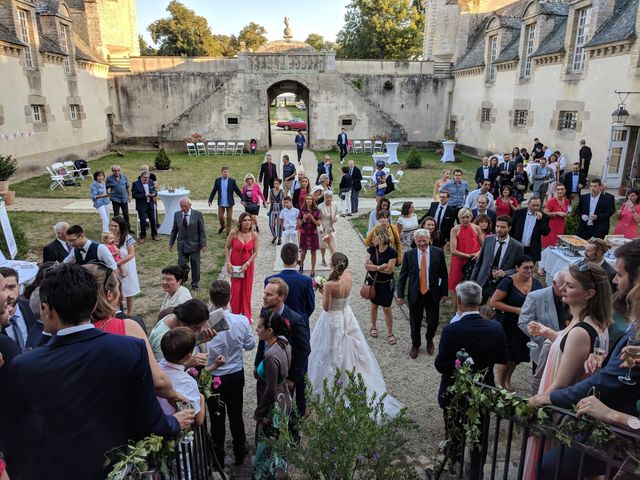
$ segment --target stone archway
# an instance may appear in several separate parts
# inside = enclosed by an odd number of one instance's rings
[[[273,144],[271,121],[271,111],[270,106],[274,99],[280,95],[286,93],[291,93],[299,97],[304,103],[306,107],[307,127],[305,134],[307,142],[307,146],[311,146],[311,114],[310,110],[311,108],[309,99],[310,95],[309,88],[298,81],[286,79],[272,84],[267,90],[267,116],[268,122],[267,126],[268,130],[268,136],[269,146],[270,148]],[[293,142],[291,146],[293,147]]]

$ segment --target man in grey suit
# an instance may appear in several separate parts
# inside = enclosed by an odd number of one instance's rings
[[[187,197],[183,197],[180,201],[180,211],[174,213],[174,217],[173,226],[169,241],[169,250],[171,251],[177,238],[178,261],[179,265],[185,265],[189,260],[191,271],[191,286],[193,291],[199,290],[200,270],[200,251],[206,251],[206,234],[203,216],[201,212],[191,209],[191,202]]]
[[[483,304],[492,295],[498,282],[504,277],[515,273],[515,263],[518,258],[524,255],[524,248],[522,244],[508,235],[512,224],[510,216],[502,215],[497,217],[496,222],[496,235],[487,237],[484,242],[478,258],[472,271],[471,280],[477,283],[482,287],[483,293]]]

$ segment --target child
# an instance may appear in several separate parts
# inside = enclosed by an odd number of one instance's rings
[[[285,196],[283,200],[283,209],[280,211],[279,216],[281,223],[282,238],[285,244],[288,243],[293,243],[297,245],[299,242],[297,228],[297,219],[300,211],[292,205],[292,198],[289,196]]]
[[[117,263],[121,260],[121,256],[117,246],[115,237],[112,232],[103,233],[102,240],[114,258]],[[121,278],[125,278],[127,274],[125,269],[124,265],[118,265],[118,273]]]
[[[386,173],[384,172],[385,162],[379,161],[376,165],[377,169],[375,173],[375,185],[374,187],[376,191],[376,196],[378,200],[385,195],[386,190],[387,186],[386,177]]]
[[[196,343],[196,335],[189,327],[176,327],[165,334],[161,340],[161,347],[164,359],[159,362],[159,366],[168,376],[177,392],[182,395],[191,403],[195,413],[194,426],[199,426],[203,424],[205,419],[204,397],[199,391],[196,380],[185,371],[184,365],[191,359]],[[163,398],[158,399],[165,414],[171,415],[176,412],[176,408]]]
[[[339,187],[340,191],[341,207],[341,216],[351,216],[351,191],[353,186],[353,182],[352,177],[349,173],[349,166],[342,166],[341,170],[343,174],[340,183]]]

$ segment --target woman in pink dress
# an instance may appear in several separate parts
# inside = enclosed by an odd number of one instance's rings
[[[569,212],[570,203],[566,196],[566,187],[561,183],[556,184],[556,194],[549,200],[545,206],[544,212],[550,217],[549,221],[550,233],[542,238],[542,247],[545,248],[551,246],[556,245],[558,239],[558,235],[563,235],[565,230],[565,219]]]
[[[226,263],[227,271],[231,278],[231,289],[230,308],[232,313],[245,315],[251,323],[251,303],[254,272],[254,261],[259,251],[259,236],[252,228],[252,217],[248,212],[242,212],[239,217],[237,227],[230,232],[225,245]]]
[[[453,291],[453,299],[455,305],[455,288],[463,279],[462,268],[470,260],[476,260],[480,252],[483,240],[483,234],[479,226],[472,223],[472,213],[470,209],[466,208],[462,208],[458,213],[458,217],[460,224],[455,226],[451,231],[450,236],[451,261],[448,288]]]
[[[257,221],[257,216],[259,215],[260,205],[261,204],[266,208],[267,206],[265,197],[259,184],[255,181],[255,177],[251,173],[247,173],[244,178],[245,184],[242,190],[242,204],[244,207],[246,212],[250,214],[252,221],[255,226],[257,232],[259,232]]]
[[[640,192],[636,190],[631,190],[627,196],[627,201],[622,206],[618,214],[618,222],[614,230],[614,234],[621,235],[628,239],[637,239],[639,236],[638,228],[640,223],[640,207],[639,203],[640,197]]]

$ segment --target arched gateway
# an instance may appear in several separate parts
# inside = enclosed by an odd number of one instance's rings
[[[311,117],[310,91],[308,87],[299,81],[291,80],[283,80],[275,83],[268,87],[267,92],[267,106],[266,104],[268,122],[267,122],[269,146],[271,147],[274,143],[272,136],[272,126],[271,111],[270,107],[273,101],[280,95],[286,93],[291,93],[300,98],[306,107],[307,123],[307,128],[305,133],[308,147],[310,146],[312,127]]]

